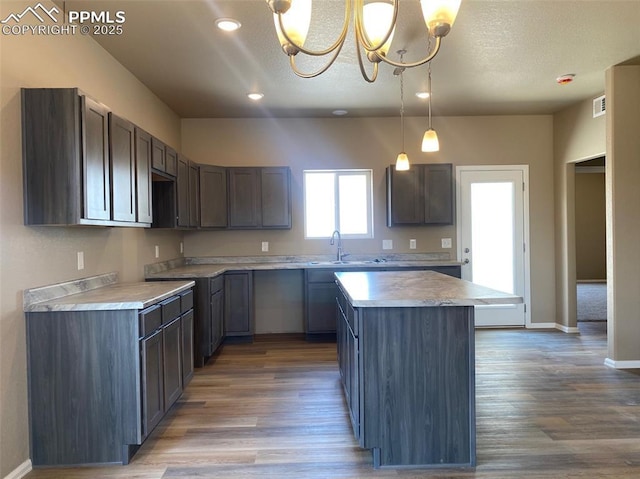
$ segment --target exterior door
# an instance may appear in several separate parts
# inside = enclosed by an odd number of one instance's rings
[[[528,210],[526,198],[528,175],[528,168],[524,166],[485,166],[481,167],[458,167],[458,256],[463,263],[461,278],[493,289],[522,296],[525,302],[520,304],[475,306],[475,327],[525,326],[527,319],[526,313],[528,276],[526,245],[528,226]]]

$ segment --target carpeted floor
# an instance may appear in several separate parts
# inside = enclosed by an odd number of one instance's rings
[[[606,295],[606,282],[600,283],[577,283],[577,321],[606,321],[607,316]]]

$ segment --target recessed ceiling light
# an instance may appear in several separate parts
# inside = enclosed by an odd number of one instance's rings
[[[415,94],[418,98],[423,99],[428,99],[430,95],[429,96],[429,92],[423,91],[425,92],[418,92]]]
[[[343,116],[347,114],[348,112],[347,110],[341,109],[337,109],[332,112],[333,115],[338,116]]]
[[[264,96],[264,94],[257,92],[253,93],[248,93],[247,96],[252,100],[257,101],[263,98]]]
[[[220,18],[215,21],[216,26],[220,29],[224,31],[230,32],[238,30],[241,26],[240,22],[234,19],[228,18]]]

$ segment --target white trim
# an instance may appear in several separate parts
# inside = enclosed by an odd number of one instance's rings
[[[580,333],[578,327],[571,327],[556,323],[555,328],[565,333],[578,334]]]
[[[8,474],[4,479],[21,479],[32,470],[32,464],[30,458],[21,464],[15,469]]]
[[[456,229],[457,261],[461,261],[462,255],[461,233],[460,222],[461,215],[460,211],[461,199],[461,175],[462,171],[493,171],[516,170],[522,172],[524,185],[523,204],[524,223],[523,240],[525,244],[524,259],[524,296],[523,301],[526,306],[524,311],[525,321],[524,328],[529,328],[540,327],[531,323],[531,301],[530,278],[531,274],[530,253],[531,249],[530,240],[529,179],[529,165],[462,165],[456,167]],[[551,328],[555,328],[555,323],[548,323]]]
[[[608,358],[606,358],[604,362],[605,366],[616,369],[640,369],[640,360],[630,360],[618,361]]]
[[[543,323],[531,323],[527,325],[526,324],[526,329],[556,329],[556,323],[550,322],[547,322]]]

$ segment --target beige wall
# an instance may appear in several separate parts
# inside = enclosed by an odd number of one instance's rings
[[[594,280],[606,280],[606,234],[605,176],[604,172],[587,172],[575,174],[575,215],[576,249],[576,277],[577,281]]]
[[[180,146],[180,124],[177,116],[124,68],[92,40],[79,36],[0,36],[0,277],[0,477],[4,477],[29,458],[24,315],[22,311],[22,289],[113,271],[118,271],[121,280],[130,281],[143,279],[143,265],[156,261],[153,255],[154,244],[160,246],[160,260],[178,257],[181,235],[176,232],[118,228],[23,227],[20,110],[20,87],[79,87],[90,95],[173,146]],[[4,18],[10,13],[22,10],[31,3],[13,2],[0,2],[0,17]],[[76,251],[83,251],[85,255],[85,270],[76,271]]]
[[[637,209],[640,204],[640,134],[640,66],[615,66],[606,71],[607,115],[606,125],[607,139],[606,183],[607,219],[608,339],[608,362],[615,367],[638,367],[640,363],[640,255],[637,242],[640,237],[640,216]]]
[[[182,124],[182,150],[195,162],[227,166],[248,165],[287,165],[292,168],[293,184],[293,229],[286,231],[229,231],[195,232],[185,233],[185,254],[189,256],[216,255],[260,255],[261,241],[270,241],[270,255],[291,254],[330,254],[335,251],[326,240],[304,240],[303,228],[302,171],[306,169],[337,168],[373,168],[374,188],[375,238],[370,240],[345,240],[346,252],[382,254],[382,239],[393,239],[394,252],[409,252],[409,238],[417,239],[417,252],[450,252],[456,259],[456,226],[431,227],[387,228],[385,214],[385,167],[394,161],[400,146],[398,118],[329,119],[183,119]],[[553,190],[553,136],[551,116],[511,116],[507,117],[458,117],[436,118],[433,123],[440,137],[441,151],[432,155],[419,152],[420,142],[425,126],[425,118],[406,118],[406,149],[412,163],[449,162],[455,165],[530,164],[530,199],[532,322],[555,322]],[[440,240],[444,237],[453,238],[454,249],[442,250]]]
[[[593,119],[592,110],[592,99],[588,99],[554,114],[554,156],[555,160],[554,175],[556,240],[555,239],[556,265],[556,285],[557,295],[556,322],[566,330],[576,331],[576,286],[575,223],[575,181],[574,164],[579,161],[604,156],[606,148],[605,115]]]

